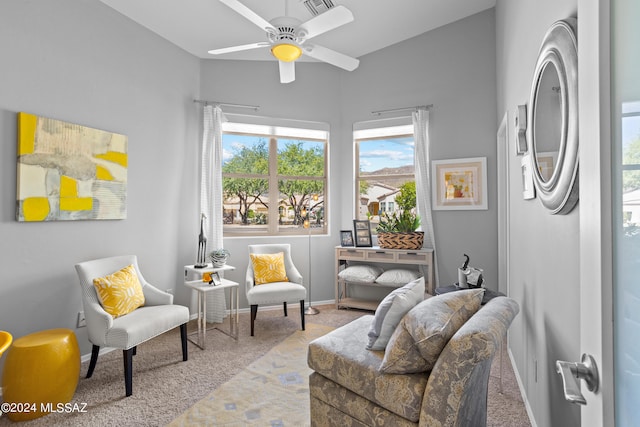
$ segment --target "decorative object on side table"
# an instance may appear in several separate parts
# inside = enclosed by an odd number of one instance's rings
[[[209,256],[212,262],[212,266],[216,269],[225,265],[230,255],[230,253],[227,249],[221,248],[215,250],[211,252]]]
[[[203,212],[201,215],[200,231],[198,245],[198,251],[196,263],[194,265],[195,268],[204,268],[207,266],[206,259],[206,247],[207,239],[204,232],[204,221],[206,218],[206,216]]]
[[[351,230],[341,230],[340,232],[341,242],[341,246],[350,247],[354,246],[354,244],[353,235]]]
[[[420,231],[416,231],[420,226],[420,217],[415,213],[416,205],[416,197],[415,182],[407,182],[401,186],[400,190],[395,200],[399,210],[394,212],[390,215],[386,212],[381,215],[379,224],[376,229],[378,237],[378,244],[381,248],[394,249],[418,249],[422,248],[424,240],[424,232]]]
[[[482,287],[484,281],[483,274],[483,270],[478,268],[469,267],[470,258],[467,254],[463,254],[465,260],[460,268],[458,268],[458,282],[459,283],[455,284],[461,288],[478,288]]]
[[[355,246],[360,247],[372,247],[372,240],[371,235],[370,224],[369,220],[359,220],[353,219],[355,235]]]

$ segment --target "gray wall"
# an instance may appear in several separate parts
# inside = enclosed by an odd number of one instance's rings
[[[487,157],[488,181],[488,210],[466,211],[433,211],[440,285],[448,285],[457,282],[457,268],[462,262],[464,253],[470,254],[472,266],[484,269],[488,287],[497,290],[497,221],[495,124],[497,120],[494,105],[496,98],[495,63],[495,32],[494,11],[491,9],[366,56],[362,58],[359,69],[342,77],[342,104],[345,140],[350,136],[352,123],[375,119],[372,111],[411,106],[433,104],[430,115],[431,160],[477,157]],[[352,188],[345,188],[340,201],[345,208],[340,211],[343,226],[348,228],[355,211]],[[344,167],[343,183],[352,181],[353,148],[351,144],[338,146]]]
[[[0,155],[0,328],[11,332],[16,338],[42,329],[62,327],[76,331],[83,355],[90,351],[85,328],[75,330],[77,312],[83,308],[74,263],[99,257],[128,253],[137,254],[146,278],[162,289],[174,288],[183,274],[181,266],[191,261],[197,228],[196,190],[198,171],[197,113],[192,101],[199,92],[199,60],[139,26],[97,1],[30,1],[12,0],[1,2],[0,11]],[[128,135],[128,215],[126,220],[30,223],[19,223],[15,221],[17,114],[22,111]]]
[[[329,210],[331,214],[330,235],[312,238],[312,300],[319,301],[334,299],[334,250],[340,229],[351,228],[354,209],[352,122],[372,119],[372,110],[434,103],[430,120],[433,159],[485,156],[488,160],[489,210],[437,212],[435,217],[441,284],[453,283],[463,251],[472,255],[472,265],[485,268],[489,287],[497,289],[495,106],[496,102],[495,21],[492,9],[361,58],[361,67],[350,74],[323,63],[297,63],[297,81],[288,85],[279,84],[276,62],[198,60],[96,1],[3,1],[0,17],[0,50],[4,62],[0,76],[0,118],[2,122],[0,224],[0,326],[17,337],[54,326],[76,330],[83,355],[91,349],[84,329],[75,329],[76,314],[82,307],[73,264],[80,261],[123,253],[136,253],[147,279],[162,289],[174,289],[177,303],[189,305],[191,293],[181,285],[182,265],[194,262],[198,229],[198,154],[200,142],[201,106],[193,103],[193,98],[260,105],[259,115],[330,123],[331,128]],[[19,110],[125,134],[129,136],[128,219],[120,221],[21,223],[15,222],[16,115]],[[225,245],[232,253],[230,263],[238,268],[226,276],[243,283],[247,260],[247,244],[277,239],[271,238],[225,238]],[[308,237],[278,238],[293,245],[294,261],[308,278]],[[240,305],[247,307],[243,294]]]
[[[537,200],[522,200],[520,157],[515,155],[514,131],[511,125],[517,105],[527,103],[538,51],[546,30],[557,20],[577,15],[577,0],[524,0],[518,1],[498,0],[496,8],[497,70],[497,108],[499,120],[507,111],[509,115],[509,180],[511,184],[509,197],[510,219],[510,295],[520,303],[521,309],[510,330],[510,346],[536,422],[540,426],[567,426],[580,425],[580,411],[578,406],[569,404],[562,398],[562,383],[554,368],[555,360],[577,360],[580,354],[579,259],[579,232],[580,204],[568,215],[550,215]]]
[[[330,158],[330,235],[326,237],[312,237],[312,299],[318,301],[332,300],[334,296],[334,248],[339,242],[339,229],[351,229],[354,216],[353,157],[352,128],[354,122],[374,119],[370,112],[375,110],[429,104],[433,104],[430,133],[433,159],[487,156],[489,209],[485,211],[439,211],[434,214],[440,281],[443,285],[457,282],[457,265],[463,261],[463,252],[472,255],[472,265],[485,268],[488,288],[497,289],[496,155],[495,144],[496,103],[494,11],[488,10],[361,58],[360,68],[348,74],[325,64],[296,63],[296,81],[288,85],[278,83],[277,63],[262,62],[202,60],[201,95],[203,99],[260,105],[259,115],[325,122],[331,125]],[[231,263],[237,267],[237,271],[225,274],[227,278],[243,282],[247,263],[247,244],[260,241],[268,242],[274,238],[235,238],[225,238],[225,246],[232,251]],[[308,277],[308,237],[278,237],[292,244],[294,260],[304,277]],[[247,304],[243,294],[241,304]]]
[[[337,202],[341,184],[335,179],[340,173],[341,163],[335,146],[350,143],[340,139],[334,131],[342,126],[339,101],[339,88],[340,70],[325,64],[296,62],[296,81],[286,85],[280,84],[277,61],[230,61],[213,59],[201,61],[201,99],[259,106],[259,112],[244,109],[224,108],[228,112],[286,119],[302,120],[329,123],[331,127],[329,186],[327,209],[332,217],[340,208]],[[309,237],[303,236],[272,237],[226,237],[223,245],[232,252],[228,263],[236,267],[235,271],[225,273],[225,277],[241,283],[240,301],[241,307],[248,307],[244,291],[244,281],[248,260],[247,245],[277,241],[291,244],[294,263],[307,281],[309,269]],[[312,236],[312,270],[313,274],[311,296],[315,302],[334,299],[333,264],[334,247],[338,242],[338,223],[332,219],[328,236]]]

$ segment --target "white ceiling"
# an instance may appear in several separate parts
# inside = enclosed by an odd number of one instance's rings
[[[208,50],[256,42],[266,41],[265,32],[217,0],[101,0],[102,2],[188,52],[200,58],[266,60],[274,60],[267,48],[215,56],[208,54]],[[355,18],[353,22],[314,38],[314,43],[340,52],[356,58],[413,37],[435,28],[455,21],[495,6],[496,0],[391,0],[384,2],[377,0],[334,0],[334,4],[344,5],[353,12]],[[244,4],[266,20],[285,15],[285,1],[287,5],[288,14],[304,22],[312,17],[301,0],[240,0]],[[313,60],[304,55],[299,59]]]

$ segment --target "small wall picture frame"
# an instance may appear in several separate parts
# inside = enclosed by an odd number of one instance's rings
[[[351,230],[341,230],[340,233],[341,246],[349,247],[353,247],[354,243],[353,234]]]
[[[355,237],[355,247],[372,247],[372,240],[369,220],[357,220],[353,220],[354,225]]]

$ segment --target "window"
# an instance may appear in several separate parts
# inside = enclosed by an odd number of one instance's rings
[[[396,197],[412,192],[414,207],[415,202],[414,141],[412,125],[393,126],[372,128],[354,131],[356,167],[356,209],[355,216],[359,219],[369,219],[372,223],[372,231],[374,231],[382,213],[391,214],[399,209],[399,204]]]
[[[223,124],[223,163],[222,167],[223,183],[224,231],[226,235],[325,234],[326,228],[327,148],[328,132],[325,131],[227,122]]]
[[[622,109],[622,124],[621,128],[622,150],[622,175],[623,209],[623,226],[626,233],[637,234],[640,229],[640,210],[638,204],[640,197],[640,102],[628,102],[623,104]]]

